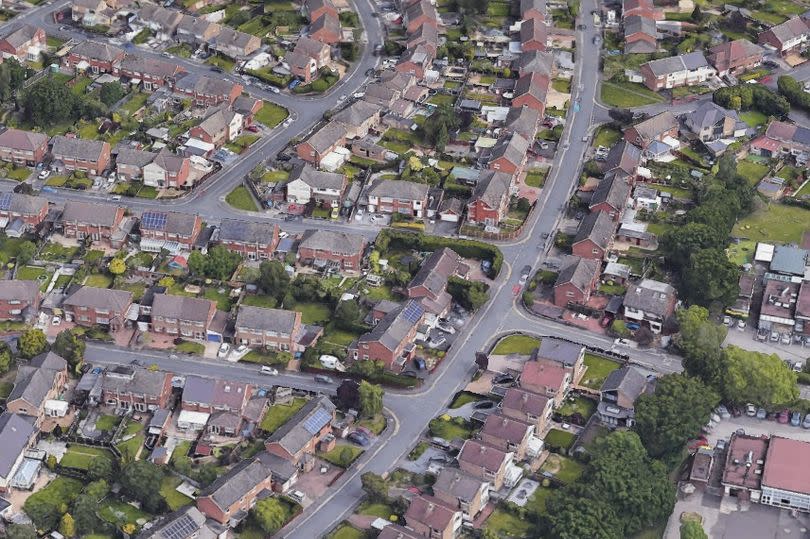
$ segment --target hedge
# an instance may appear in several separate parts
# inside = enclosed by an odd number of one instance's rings
[[[377,237],[376,241],[377,249],[384,253],[391,246],[404,249],[414,249],[422,251],[434,251],[443,247],[449,247],[462,257],[491,261],[492,266],[489,276],[493,278],[499,273],[503,263],[503,255],[500,249],[493,245],[476,240],[458,239],[449,238],[387,228],[382,230]]]
[[[799,384],[806,385],[810,385],[810,373],[804,372],[798,372],[797,375],[797,381]]]

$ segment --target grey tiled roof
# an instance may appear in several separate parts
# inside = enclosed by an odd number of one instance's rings
[[[65,299],[63,305],[67,306],[82,307],[88,307],[93,309],[108,310],[111,312],[125,312],[131,304],[133,296],[132,292],[121,290],[82,286],[72,294]]]
[[[52,153],[56,159],[68,158],[93,162],[97,161],[109,146],[106,142],[101,141],[77,138],[71,138],[59,135],[52,139]]]
[[[514,107],[510,108],[505,121],[505,127],[520,134],[525,138],[534,138],[540,118],[539,112],[531,107]]]
[[[553,72],[554,60],[552,52],[534,50],[522,52],[513,62],[513,66],[522,74],[535,72],[541,74],[551,77]]]
[[[334,121],[330,121],[307,139],[307,143],[319,153],[322,153],[336,144],[340,144],[340,141],[346,137],[347,129],[345,125],[339,122]]]
[[[573,367],[581,354],[583,349],[583,345],[551,337],[547,337],[542,339],[540,344],[536,352],[536,358],[539,360],[547,359],[564,365],[567,367]]]
[[[233,89],[235,84],[225,79],[208,77],[208,76],[190,73],[176,79],[175,88],[184,92],[225,97],[229,96]]]
[[[289,177],[288,183],[297,179],[300,179],[312,188],[341,190],[346,182],[346,177],[342,174],[328,172],[318,170],[306,163],[295,168],[292,172]]]
[[[344,255],[352,255],[362,251],[366,243],[365,239],[362,235],[319,229],[305,231],[302,239],[299,245],[299,249],[306,248],[317,250],[326,250]]]
[[[305,426],[306,420],[314,416],[320,411],[325,412],[331,418],[335,410],[335,406],[325,395],[320,395],[310,400],[295,414],[283,425],[271,434],[266,443],[277,443],[287,451],[294,455],[303,449],[313,439],[313,434]]]
[[[370,119],[381,110],[379,106],[363,100],[358,100],[336,114],[332,118],[333,120],[344,123],[348,126],[357,126]]]
[[[8,397],[8,402],[20,399],[38,408],[42,405],[46,397],[53,386],[56,378],[67,366],[67,362],[60,356],[52,352],[48,352],[35,357],[30,362],[19,367],[15,380],[13,388]]]
[[[287,310],[249,306],[241,305],[239,309],[236,321],[236,328],[243,328],[256,329],[264,331],[273,331],[291,334],[295,328],[296,312]]]
[[[485,203],[491,208],[499,208],[504,198],[508,197],[512,179],[511,175],[503,172],[493,171],[485,171],[481,175],[474,189],[471,200],[479,200]]]
[[[377,325],[369,332],[359,337],[358,342],[378,342],[383,345],[386,349],[393,351],[400,345],[415,325],[420,322],[425,309],[418,303],[411,300],[403,306],[396,310],[387,313]],[[410,317],[408,314],[414,314]]]
[[[591,198],[590,207],[593,207],[601,203],[607,203],[613,208],[620,210],[624,208],[630,193],[631,187],[626,175],[619,171],[615,171],[605,175],[605,176],[599,183]]]
[[[686,116],[685,123],[692,131],[697,133],[702,129],[715,125],[726,117],[731,117],[736,121],[740,121],[736,111],[723,108],[711,101],[705,101],[694,111]]]
[[[24,300],[33,302],[39,292],[39,283],[31,280],[11,280],[5,279],[0,281],[0,300]]]
[[[600,265],[599,261],[577,257],[566,266],[565,265],[559,273],[555,283],[555,287],[564,284],[570,283],[580,290],[585,291],[589,290],[598,269]]]
[[[161,316],[165,318],[173,318],[181,320],[198,321],[204,322],[208,321],[209,313],[213,302],[207,299],[163,294],[155,294],[152,309],[152,317]]]
[[[530,144],[523,136],[518,133],[512,133],[499,139],[493,147],[490,154],[490,160],[494,160],[503,157],[510,163],[516,165],[520,165],[527,154]]]
[[[576,243],[588,239],[592,240],[595,244],[604,250],[608,247],[613,236],[615,228],[615,224],[606,212],[594,212],[586,215],[581,222],[576,234],[574,241]]]
[[[46,145],[49,139],[46,134],[22,130],[13,128],[10,128],[0,133],[0,147],[29,151],[34,151]]]
[[[671,285],[650,279],[644,279],[638,284],[629,286],[624,298],[624,306],[661,316],[669,314],[670,307],[676,293],[674,288]]]
[[[369,191],[369,195],[384,198],[394,198],[403,200],[422,201],[426,199],[428,194],[429,186],[425,184],[402,180],[377,179],[373,183]]]
[[[14,467],[17,460],[22,452],[26,447],[29,440],[36,430],[31,420],[21,415],[4,412],[0,416],[0,445],[3,449],[0,453],[0,476],[4,477],[8,477]]]
[[[149,219],[144,220],[142,215],[140,226],[141,230],[152,230],[175,234],[182,236],[191,236],[199,218],[196,214],[192,214],[180,212],[157,212],[165,215],[165,221],[161,221]],[[155,211],[150,210],[151,214]],[[163,223],[162,225],[157,223]]]
[[[697,51],[690,53],[651,61],[646,64],[656,77],[660,77],[686,70],[695,70],[702,67],[708,67],[708,63],[702,52]]]
[[[96,59],[101,61],[110,62],[118,58],[123,54],[123,50],[109,44],[93,40],[87,40],[76,45],[71,49],[70,53],[86,58],[92,59]]]
[[[461,263],[461,258],[456,252],[449,248],[445,247],[436,250],[429,256],[424,261],[419,270],[408,285],[409,289],[414,287],[423,286],[430,291],[433,295],[437,296],[445,290],[449,277],[456,273]]]
[[[472,501],[481,488],[482,480],[476,478],[457,468],[446,468],[439,473],[433,486],[434,492],[439,493],[446,493],[461,500],[468,502]]]
[[[247,221],[235,219],[222,219],[219,229],[219,241],[230,241],[261,244],[270,244],[277,233],[278,225],[264,221]]]
[[[522,18],[525,18],[525,15],[529,10],[534,9],[545,15],[546,11],[546,0],[520,0],[520,13]]]
[[[647,378],[636,368],[632,366],[624,366],[611,372],[602,384],[601,391],[616,391],[622,394],[624,398],[619,399],[624,402],[619,404],[625,406],[634,402],[636,398],[646,391],[648,384]]]
[[[76,201],[67,201],[64,206],[64,210],[61,216],[61,221],[71,223],[76,222],[110,227],[116,224],[115,221],[120,207],[113,205],[99,204]]]
[[[271,474],[260,459],[242,461],[224,474],[219,477],[200,494],[204,497],[210,496],[218,507],[226,511],[259,484],[267,479]]]
[[[103,389],[121,394],[127,394],[144,395],[156,397],[160,395],[169,374],[159,371],[151,371],[147,369],[139,367],[135,368],[123,366],[119,366],[104,373],[102,384]]]
[[[117,149],[116,165],[127,165],[142,168],[153,161],[157,154],[154,152],[126,147],[121,147]]]

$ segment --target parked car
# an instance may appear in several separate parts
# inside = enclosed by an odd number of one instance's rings
[[[790,345],[791,343],[791,335],[788,333],[782,333],[780,337],[781,344],[786,345]]]
[[[493,378],[493,383],[500,385],[505,384],[511,384],[515,382],[515,378],[509,374],[504,373],[497,375]]]
[[[755,406],[753,404],[749,403],[747,404],[746,405],[746,415],[750,417],[752,417],[756,416],[757,411]]]
[[[495,402],[494,402],[490,400],[484,400],[478,402],[474,404],[473,408],[478,410],[482,410],[491,409],[495,407]]]
[[[265,365],[260,368],[260,374],[273,376],[277,376],[278,374],[278,370],[272,367],[268,366]]]
[[[330,384],[334,383],[332,379],[328,376],[318,374],[320,375],[315,375],[314,379],[317,382],[326,384]]]
[[[369,440],[359,432],[353,432],[347,436],[347,440],[353,443],[362,447],[367,447],[369,444]]]
[[[258,133],[260,130],[258,126],[254,125],[250,125],[245,128],[245,129],[253,133]]]
[[[54,316],[51,322],[53,326],[57,326],[61,324],[62,321],[61,316]]]
[[[759,419],[766,419],[767,415],[767,413],[765,409],[761,407],[757,409],[756,416]]]
[[[797,427],[801,425],[802,421],[802,415],[800,412],[796,411],[791,415],[790,422],[792,426]]]
[[[426,363],[423,357],[416,357],[414,360],[414,364],[418,370],[426,370]]]
[[[247,345],[241,344],[243,345],[239,345],[235,350],[235,353],[239,354],[243,354],[247,352],[248,349]]]
[[[779,333],[775,331],[771,331],[770,337],[770,341],[775,343],[779,341]]]
[[[38,177],[40,180],[44,180],[48,178],[52,172],[48,169],[44,169],[39,172]]]
[[[222,343],[218,350],[217,357],[221,358],[225,358],[230,352],[230,347],[231,346],[226,343]]]
[[[806,414],[804,419],[802,423],[802,428],[809,429],[810,429],[810,414]]]
[[[729,419],[731,416],[730,412],[728,411],[727,407],[721,404],[716,408],[715,409],[715,413],[721,417],[723,419]]]
[[[438,329],[443,332],[450,334],[455,334],[456,330],[450,325],[446,323],[439,322],[436,327]]]
[[[445,345],[447,341],[444,337],[440,337],[436,338],[429,338],[427,342],[429,348],[430,348],[434,349],[439,348]]]
[[[484,273],[488,273],[491,271],[492,265],[491,261],[487,260],[482,260],[480,265],[481,269]]]
[[[777,421],[782,424],[787,424],[790,418],[789,415],[789,410],[782,410],[778,415]]]
[[[729,316],[724,316],[723,320],[723,324],[729,327],[733,326],[733,321],[731,317]]]

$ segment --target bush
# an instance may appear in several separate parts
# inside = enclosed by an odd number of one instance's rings
[[[810,373],[804,372],[801,372],[797,373],[797,382],[800,384],[806,385],[810,385]]]

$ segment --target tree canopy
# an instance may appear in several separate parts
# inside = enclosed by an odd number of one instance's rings
[[[708,536],[699,522],[690,519],[683,522],[680,527],[680,539],[708,539]]]
[[[86,344],[74,331],[66,329],[60,332],[57,336],[52,347],[53,352],[64,358],[67,362],[71,371],[78,374],[84,359]],[[105,459],[94,459],[94,462]]]
[[[383,406],[383,397],[384,391],[380,385],[372,384],[364,380],[359,384],[359,404],[362,415],[366,417],[373,417],[382,412]]]
[[[162,497],[154,495],[160,491],[163,474],[163,470],[156,465],[148,461],[134,461],[123,468],[119,478],[123,492],[133,499],[141,502],[144,508],[148,511],[154,513],[158,512],[161,508],[163,504]]]
[[[273,534],[281,528],[286,521],[288,515],[287,508],[279,498],[275,497],[269,497],[261,500],[256,503],[253,510],[253,516],[257,523],[268,536]]]
[[[237,253],[228,250],[225,246],[217,245],[208,251],[208,255],[204,255],[199,251],[194,251],[189,255],[188,262],[189,271],[193,274],[219,280],[227,280],[231,277],[241,261],[241,256]]]
[[[721,346],[727,334],[727,328],[710,320],[708,310],[703,307],[694,305],[686,309],[680,309],[676,314],[681,331],[675,336],[674,342],[683,354],[683,368],[689,375],[697,377],[709,386],[720,390],[724,369]]]
[[[733,346],[728,346],[723,351],[725,366],[724,381],[723,387],[726,398],[732,402],[740,404],[750,402],[770,409],[779,408],[792,404],[799,396],[795,373],[775,354],[768,355],[759,352],[749,351]]]
[[[286,271],[283,263],[276,260],[264,261],[260,264],[260,273],[257,284],[263,293],[276,299],[277,303],[281,303],[286,293],[291,280],[289,275]]]
[[[29,328],[20,335],[18,342],[19,354],[22,358],[29,359],[34,357],[48,350],[48,345],[46,337],[42,330],[35,328]]]

